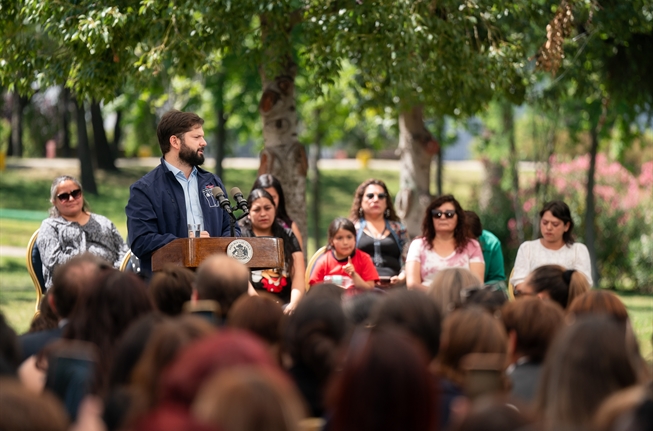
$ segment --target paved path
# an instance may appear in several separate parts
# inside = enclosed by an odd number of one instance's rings
[[[8,246],[0,245],[0,257],[17,257],[26,258],[26,248],[22,247]]]

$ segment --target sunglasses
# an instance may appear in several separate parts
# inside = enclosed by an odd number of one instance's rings
[[[69,201],[70,197],[72,197],[74,201],[80,197],[82,193],[81,189],[77,189],[67,193],[69,192],[59,194],[56,196],[61,202],[65,202]]]
[[[457,213],[453,210],[442,211],[434,209],[431,212],[432,217],[438,219],[442,218],[443,214],[446,218],[450,219],[453,218],[456,214]]]
[[[376,196],[381,200],[386,198],[388,195],[385,193],[377,193],[379,194],[372,193],[368,193],[364,195],[369,199],[373,199],[375,195]]]

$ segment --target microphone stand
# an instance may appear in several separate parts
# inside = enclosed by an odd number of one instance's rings
[[[230,223],[230,231],[231,237],[235,237],[235,223],[243,218],[249,214],[249,208],[246,212],[244,211],[243,210],[243,214],[237,217],[234,213],[235,211],[242,210],[240,207],[236,206],[232,206],[231,209],[232,211],[229,213],[230,217],[229,219]]]

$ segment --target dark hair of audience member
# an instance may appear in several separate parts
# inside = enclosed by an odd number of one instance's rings
[[[507,354],[507,334],[501,323],[488,312],[480,307],[471,307],[454,311],[444,318],[441,339],[441,345],[437,359],[438,359],[439,374],[462,387],[464,383],[465,372],[462,368],[462,358],[470,353]]]
[[[593,419],[593,425],[592,429],[596,431],[648,431],[653,429],[653,382],[649,382],[645,385],[639,385],[633,386],[617,391],[604,400],[599,407]]]
[[[246,331],[234,329],[224,329],[218,332],[199,339],[191,343],[178,354],[170,365],[164,370],[161,381],[160,402],[170,402],[181,406],[190,407],[200,387],[210,375],[240,365],[249,365],[277,367],[263,342],[257,337]]]
[[[372,311],[377,304],[385,297],[384,293],[373,290],[363,292],[348,298],[342,303],[343,310],[349,322],[354,326],[367,326],[371,325],[370,319]]]
[[[47,291],[41,298],[39,305],[39,312],[31,321],[28,333],[38,332],[51,329],[57,328],[58,324],[58,317],[54,311],[50,306],[49,295],[50,297],[49,291]]]
[[[140,416],[147,410],[155,406],[160,396],[160,380],[164,370],[184,348],[196,340],[204,338],[215,332],[216,328],[206,319],[196,316],[184,314],[174,318],[167,318],[159,323],[153,328],[152,333],[146,343],[142,354],[133,368],[130,379],[132,391],[131,403],[128,421]]]
[[[516,338],[515,353],[528,357],[530,361],[537,363],[542,362],[551,343],[558,332],[564,325],[564,313],[561,307],[556,303],[548,301],[543,301],[537,298],[526,298],[506,303],[501,310],[501,317],[508,335],[514,331]]]
[[[311,416],[318,417],[322,416],[325,385],[336,364],[339,348],[348,331],[348,323],[344,315],[340,302],[327,296],[305,296],[299,304],[293,314],[286,320],[283,332],[283,339],[284,351],[288,353],[293,364],[289,371],[311,409]]]
[[[328,392],[328,405],[331,416],[330,429],[334,431],[354,430],[359,431],[425,431],[437,429],[437,416],[433,407],[435,403],[435,386],[427,368],[429,360],[421,346],[403,332],[398,330],[373,330],[358,328],[350,340],[342,370],[335,375]]]
[[[568,270],[561,266],[557,265],[544,265],[533,270],[526,280],[533,289],[535,293],[539,294],[543,293],[548,294],[551,300],[556,302],[566,309],[575,298],[590,290],[591,287],[586,277],[580,271]]]
[[[497,313],[502,306],[509,300],[504,290],[495,284],[494,285],[484,286],[480,288],[465,289],[461,292],[464,298],[464,307],[479,306],[485,309],[492,314]]]
[[[283,317],[283,310],[281,306],[273,296],[262,293],[257,296],[241,296],[233,305],[227,321],[227,326],[247,330],[258,336],[271,346],[280,344],[281,338],[281,324]]]
[[[4,431],[67,431],[69,424],[68,416],[60,400],[48,391],[38,394],[26,388],[18,379],[7,377],[0,377],[0,429]]]
[[[192,271],[184,267],[169,265],[154,273],[149,285],[149,291],[152,297],[156,309],[165,314],[171,316],[176,316],[182,313],[183,304],[190,300],[192,295],[192,284],[196,275]]]
[[[153,310],[153,306],[145,284],[136,274],[119,271],[115,269],[106,269],[100,271],[92,287],[83,291],[71,316],[69,324],[64,334],[64,338],[93,342],[98,348],[99,356],[94,391],[104,396],[117,341],[134,321]]]
[[[378,328],[397,327],[405,330],[422,344],[431,361],[438,355],[440,344],[441,318],[437,304],[428,297],[424,292],[413,290],[395,290],[388,293],[374,310],[372,320],[373,326]]]
[[[293,383],[279,370],[268,368],[259,368],[243,366],[214,376],[202,386],[192,406],[192,413],[194,417],[223,431],[300,431],[300,422],[306,415],[301,397]]]
[[[469,270],[465,268],[446,268],[437,272],[428,289],[428,294],[436,303],[439,307],[441,316],[445,316],[453,310],[462,306],[465,296],[463,292],[470,289],[479,289],[482,287],[477,277]]]
[[[486,397],[474,402],[470,412],[465,416],[460,424],[454,431],[508,431],[529,430],[528,426],[532,424],[532,419],[521,412],[513,405],[507,403],[503,397]]]
[[[223,319],[227,317],[232,304],[242,295],[246,294],[248,290],[250,273],[246,266],[232,258],[226,255],[212,255],[203,261],[197,269],[195,283],[194,287],[197,292],[197,299],[204,300],[212,300],[217,301],[220,305],[221,314]]]
[[[53,276],[53,283],[48,292],[52,297],[55,313],[60,318],[68,318],[72,312],[79,298],[83,291],[90,287],[101,269],[106,269],[111,268],[110,264],[101,258],[97,256],[87,252],[72,258],[55,269]]]
[[[3,313],[0,311],[0,376],[5,375],[15,375],[18,368],[21,362],[21,348],[15,331],[9,326]]]
[[[108,384],[107,396],[104,403],[103,419],[109,431],[120,429],[123,423],[124,416],[132,402],[128,389],[131,382],[131,375],[136,364],[140,358],[154,328],[166,319],[162,313],[154,312],[145,315],[133,323],[125,332],[116,345],[114,358],[112,362]]]
[[[306,296],[321,296],[328,297],[338,302],[341,302],[344,290],[339,286],[332,283],[328,283],[318,283],[314,285],[307,290]]]
[[[622,323],[628,322],[629,316],[626,307],[616,294],[606,290],[600,289],[591,289],[591,290],[575,298],[571,303],[567,310],[568,314],[578,317],[588,315],[607,315],[612,317]]]
[[[483,233],[483,229],[481,221],[478,215],[474,211],[466,210],[465,213],[467,226],[468,224],[469,231],[473,238],[478,239]]]
[[[542,420],[544,431],[563,429],[584,429],[591,425],[592,418],[600,404],[614,392],[637,383],[637,374],[631,349],[628,349],[626,339],[626,325],[618,323],[612,318],[592,316],[578,319],[570,326],[564,329],[554,340],[545,360],[536,399],[536,409]]]

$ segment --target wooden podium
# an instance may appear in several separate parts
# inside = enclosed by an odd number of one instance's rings
[[[217,237],[215,238],[182,238],[176,239],[155,251],[152,255],[152,271],[162,270],[165,265],[173,265],[186,267],[195,270],[206,257],[215,254],[227,254],[229,248],[236,259],[242,262],[251,269],[284,268],[283,240],[275,237],[258,237],[254,238],[244,237]]]

